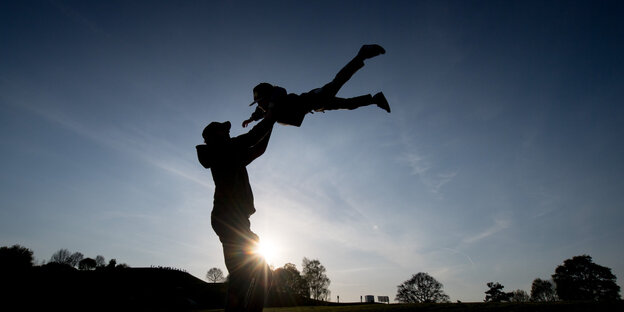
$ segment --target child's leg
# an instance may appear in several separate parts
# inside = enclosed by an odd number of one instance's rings
[[[306,93],[301,94],[302,102],[305,111],[317,111],[338,109],[345,108],[340,106],[338,103],[330,103],[334,100],[337,93],[342,86],[352,77],[355,72],[364,66],[363,59],[356,57],[340,70],[333,80],[322,87],[310,91]]]
[[[364,60],[370,58],[380,55],[385,53],[385,51],[381,46],[373,44],[374,45],[363,45],[356,56],[339,71],[333,80],[322,88],[325,90],[327,95],[331,97],[335,97],[340,88],[352,77],[354,73],[364,66]]]
[[[369,94],[352,98],[341,98],[335,97],[328,100],[322,109],[323,110],[334,110],[345,109],[352,110],[364,106],[369,105],[374,103],[372,101],[373,97]]]
[[[355,57],[340,70],[331,82],[328,83],[322,87],[323,93],[326,97],[335,97],[340,89],[358,70],[364,66],[363,59]]]
[[[390,113],[390,108],[388,103],[383,93],[380,92],[372,96],[370,94],[351,98],[340,98],[336,97],[329,99],[326,103],[323,108],[317,110],[317,111],[332,110],[345,109],[352,110],[360,107],[369,105],[374,104]]]

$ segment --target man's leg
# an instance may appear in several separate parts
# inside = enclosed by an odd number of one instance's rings
[[[262,256],[253,252],[253,250],[258,241],[257,235],[248,229],[241,228],[237,232],[241,239],[235,244],[224,244],[224,253],[226,261],[226,266],[230,273],[228,283],[228,291],[226,307],[226,312],[234,311],[259,312],[263,309],[271,282],[271,273],[269,268]]]
[[[248,275],[244,271],[245,266],[244,265],[245,258],[238,244],[230,244],[224,243],[223,246],[225,263],[229,273],[228,278],[225,311],[228,312],[235,312],[244,311],[245,291],[247,289],[248,281]]]
[[[263,258],[258,255],[252,255],[252,261],[249,262],[251,272],[250,277],[252,281],[249,286],[246,296],[246,300],[245,307],[247,312],[258,312],[262,311],[268,296],[268,292],[271,285],[272,278],[270,269]]]
[[[258,241],[257,237],[250,229],[249,219],[243,218],[238,218],[231,216],[217,216],[212,214],[212,226],[222,243],[226,267],[229,273],[225,312],[232,312],[246,311],[246,306],[248,303],[248,290],[252,279],[253,269],[251,256],[254,244]]]

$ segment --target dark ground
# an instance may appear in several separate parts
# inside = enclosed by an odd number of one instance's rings
[[[157,268],[125,268],[101,269],[90,271],[82,271],[66,266],[54,264],[40,267],[35,267],[27,271],[4,274],[0,283],[0,311],[46,311],[50,310],[71,311],[180,311],[223,308],[226,291],[226,286],[222,283],[208,283],[182,271]],[[272,293],[269,299],[269,305],[276,307],[316,304],[313,300]],[[8,307],[19,307],[16,309],[5,309]]]
[[[337,306],[292,307],[284,308],[265,308],[263,312],[328,312],[332,311],[339,312],[482,312],[480,311],[489,312],[599,312],[624,311],[624,302],[605,303],[587,302],[576,303],[566,302],[558,302],[556,303],[470,303],[430,304],[372,304],[345,306],[341,305]]]
[[[223,283],[207,283],[185,272],[156,268],[120,268],[83,271],[61,266],[48,265],[34,268],[24,272],[3,272],[0,281],[0,311],[218,311],[223,308],[226,289]],[[323,312],[327,311],[350,312],[370,312],[374,311],[397,312],[413,311],[420,312],[446,311],[453,312],[483,311],[490,312],[539,312],[624,311],[624,302],[599,303],[593,302],[519,303],[472,303],[392,305],[378,304],[341,304],[320,302],[281,294],[270,293],[267,312]]]

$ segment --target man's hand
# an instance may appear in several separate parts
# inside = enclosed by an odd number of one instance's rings
[[[248,126],[252,121],[253,123],[253,120],[252,119],[248,119],[248,120],[243,121],[242,126],[244,128]]]

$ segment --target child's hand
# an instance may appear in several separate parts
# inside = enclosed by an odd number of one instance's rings
[[[242,126],[244,128],[248,126],[249,124],[250,123],[254,121],[252,119],[248,119],[248,120],[243,121]]]

